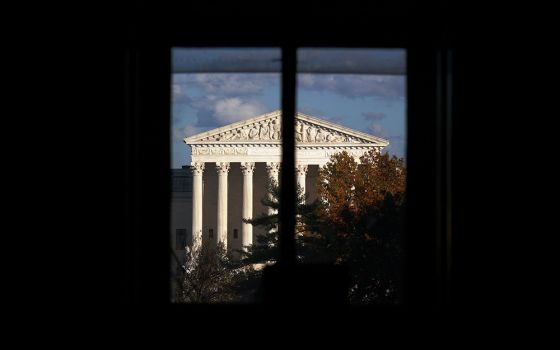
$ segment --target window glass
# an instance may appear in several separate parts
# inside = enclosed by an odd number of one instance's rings
[[[275,263],[278,257],[278,181],[281,172],[280,49],[173,49],[172,106],[172,194],[171,233],[177,235],[179,227],[189,227],[190,237],[184,250],[177,252],[172,269],[181,269],[173,275],[171,299],[175,302],[222,303],[255,302],[264,266]],[[298,262],[343,265],[349,267],[351,284],[348,290],[348,300],[355,304],[395,304],[402,300],[402,248],[406,179],[406,51],[399,49],[298,49],[297,102],[295,126],[296,154],[294,169],[298,186],[295,235]]]
[[[298,188],[296,247],[298,261],[305,263],[319,263],[343,265],[349,268],[351,285],[348,291],[348,300],[354,304],[392,304],[401,302],[402,290],[402,242],[405,201],[406,175],[406,84],[405,49],[307,49],[298,50],[296,141],[296,173]]]
[[[272,210],[262,200],[274,201],[268,190],[272,180],[279,177],[281,154],[280,68],[281,50],[273,48],[246,49],[242,48],[174,48],[172,52],[172,68],[171,133],[172,137],[171,152],[172,173],[171,235],[179,234],[178,228],[188,227],[191,238],[185,248],[176,252],[171,269],[181,265],[185,274],[174,274],[172,281],[171,301],[182,303],[239,303],[254,302],[264,266],[275,262],[277,250],[260,249],[271,241],[267,237],[275,227],[274,222],[269,222],[269,227],[256,223],[263,216],[278,210],[278,202]]]

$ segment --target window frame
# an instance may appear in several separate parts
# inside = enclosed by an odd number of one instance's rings
[[[154,232],[169,232],[170,186],[170,163],[169,118],[153,118],[154,115],[170,115],[171,47],[280,47],[282,51],[282,125],[284,132],[282,160],[284,164],[295,164],[294,120],[296,101],[296,51],[298,47],[319,47],[404,48],[407,53],[407,165],[408,169],[407,210],[405,229],[405,304],[388,309],[393,310],[424,310],[442,307],[448,303],[449,293],[451,250],[450,213],[446,209],[450,203],[450,155],[451,81],[452,71],[450,50],[443,40],[435,45],[413,45],[409,39],[382,35],[378,40],[370,39],[346,44],[322,40],[261,40],[209,40],[202,42],[176,38],[161,44],[149,40],[125,50],[127,90],[127,182],[128,186],[127,227],[124,238],[129,244],[126,263],[133,272],[128,278],[124,291],[127,299],[133,302],[149,300],[159,304],[169,304],[169,284],[166,278],[169,268],[169,239],[156,239]],[[285,203],[295,200],[295,176],[293,167],[285,167],[281,179],[284,189],[280,202]],[[281,259],[289,264],[295,263],[295,240],[293,235],[283,235],[281,242]],[[288,228],[295,226],[295,212],[293,206],[281,206],[279,212],[282,224],[281,232],[289,232]],[[413,227],[421,227],[422,234],[412,234]],[[364,310],[378,307],[360,307]]]

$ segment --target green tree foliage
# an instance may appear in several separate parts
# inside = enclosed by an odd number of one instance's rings
[[[278,184],[273,181],[267,186],[267,191],[268,195],[261,199],[262,204],[270,208],[276,210],[274,214],[263,213],[252,219],[243,219],[243,222],[251,224],[254,226],[264,227],[266,233],[259,235],[254,235],[254,244],[238,252],[242,255],[243,264],[257,264],[272,263],[276,261],[279,255],[278,244],[278,233],[277,235],[279,217],[278,216],[279,203],[278,199],[280,195]]]
[[[259,235],[255,235],[253,245],[240,252],[243,256],[243,264],[255,264],[272,263],[276,262],[279,255],[278,244],[278,215],[280,190],[278,185],[274,180],[269,183],[267,190],[268,195],[261,199],[262,204],[276,211],[273,214],[263,213],[252,219],[244,219],[243,221],[265,229],[265,233]],[[307,242],[312,240],[311,233],[319,228],[317,211],[320,205],[320,201],[316,201],[310,204],[305,204],[305,196],[302,189],[298,185],[296,197],[297,199],[296,205],[296,244],[298,248],[298,252],[311,251],[313,247],[307,247]],[[307,255],[299,255],[300,262],[307,257]]]

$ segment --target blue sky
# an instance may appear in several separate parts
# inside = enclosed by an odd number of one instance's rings
[[[396,75],[303,73],[298,75],[297,111],[328,120],[350,128],[388,139],[391,145],[386,148],[387,152],[401,157],[405,156],[406,143],[406,79],[404,75]],[[172,79],[172,167],[177,168],[190,163],[190,148],[181,140],[185,137],[275,110],[280,108],[280,73],[188,73],[174,73]]]

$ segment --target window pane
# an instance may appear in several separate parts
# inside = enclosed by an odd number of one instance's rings
[[[274,242],[269,237],[275,218],[266,217],[258,222],[244,222],[243,218],[254,219],[273,213],[278,207],[277,202],[269,207],[260,200],[269,199],[269,177],[277,178],[281,159],[280,64],[281,53],[279,49],[205,49],[175,48],[172,52],[173,65],[172,88],[172,173],[171,234],[176,234],[176,229],[187,227],[191,237],[186,249],[176,252],[171,268],[174,272],[177,266],[184,266],[185,274],[175,274],[171,297],[174,302],[219,303],[252,302],[261,277],[263,264],[274,262],[276,251],[259,248]],[[219,278],[213,279],[211,271],[219,273]],[[199,292],[201,285],[206,286]]]
[[[402,262],[403,256],[401,240],[403,232],[406,176],[406,94],[405,49],[317,49],[299,49],[298,56],[296,139],[296,175],[300,192],[298,196],[296,246],[299,261],[305,263],[320,263],[345,265],[349,268],[351,285],[348,294],[349,302],[358,304],[387,303],[400,303],[402,293]]]

